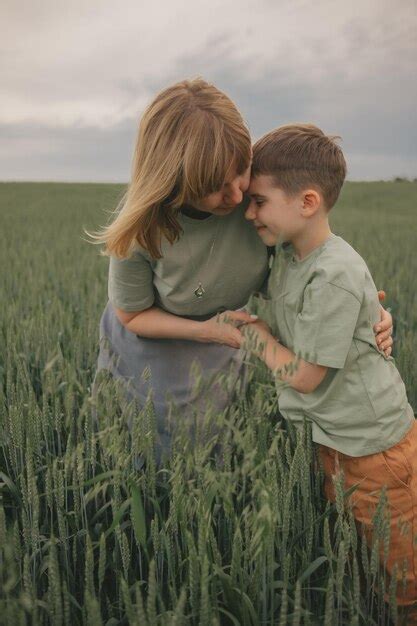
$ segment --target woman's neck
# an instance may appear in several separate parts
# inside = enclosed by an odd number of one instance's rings
[[[202,220],[209,218],[212,214],[208,212],[201,211],[197,209],[196,209],[190,205],[183,205],[180,210],[180,212],[189,217],[193,219]]]

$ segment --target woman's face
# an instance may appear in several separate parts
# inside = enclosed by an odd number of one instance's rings
[[[197,203],[193,204],[193,207],[198,210],[216,215],[223,216],[230,214],[243,200],[243,193],[248,189],[250,180],[250,165],[243,174],[239,175],[233,174],[227,178],[222,187],[219,191],[211,193],[203,198]]]

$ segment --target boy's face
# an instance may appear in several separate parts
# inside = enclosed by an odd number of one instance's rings
[[[245,213],[245,218],[252,221],[259,235],[267,246],[272,246],[281,241],[291,241],[293,237],[299,233],[304,224],[300,211],[302,204],[302,193],[291,197],[274,184],[271,176],[259,175],[251,178],[248,193],[251,197],[251,201]]]

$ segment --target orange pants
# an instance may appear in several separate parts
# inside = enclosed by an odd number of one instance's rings
[[[360,457],[352,457],[322,445],[318,446],[325,473],[325,494],[330,501],[335,502],[335,495],[332,477],[339,469],[343,469],[345,481],[345,491],[356,484],[357,488],[350,497],[353,513],[358,523],[363,523],[368,543],[372,540],[372,520],[379,497],[381,488],[385,485],[390,515],[391,536],[389,554],[386,565],[386,570],[389,578],[396,561],[398,570],[397,601],[398,607],[410,606],[411,614],[407,624],[417,624],[417,620],[414,616],[417,611],[417,460],[417,420],[403,439],[391,448],[381,452]],[[401,580],[405,558],[408,565],[405,592]],[[381,546],[381,562],[383,562],[383,546]]]

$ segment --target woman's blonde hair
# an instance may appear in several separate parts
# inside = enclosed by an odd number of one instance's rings
[[[236,106],[222,91],[200,78],[178,82],[160,92],[145,111],[140,122],[133,160],[132,177],[125,195],[115,210],[116,218],[99,232],[89,234],[95,242],[107,244],[102,254],[113,255],[122,258],[128,257],[137,241],[153,258],[161,258],[161,239],[164,235],[171,244],[178,239],[182,230],[177,218],[180,207],[185,204],[191,204],[221,188],[226,177],[233,167],[237,175],[242,174],[250,164],[251,154],[251,141],[249,131]]]

